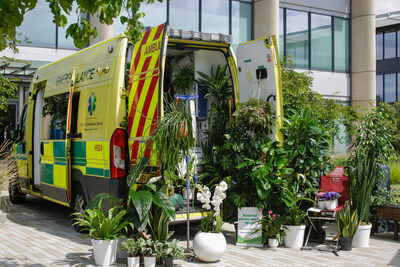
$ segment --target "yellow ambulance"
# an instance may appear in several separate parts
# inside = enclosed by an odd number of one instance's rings
[[[278,116],[282,113],[282,105],[279,64],[275,37],[264,38],[240,45],[237,49],[237,62],[234,55],[230,36],[169,29],[166,23],[143,32],[142,41],[132,46],[125,35],[121,35],[82,50],[68,57],[41,67],[36,71],[30,89],[17,129],[17,142],[13,149],[17,159],[19,182],[10,186],[10,198],[13,203],[21,203],[25,201],[25,195],[29,194],[71,207],[72,211],[82,211],[86,204],[96,195],[103,192],[109,193],[121,198],[127,193],[126,178],[131,164],[136,164],[139,150],[145,145],[143,141],[155,127],[153,122],[164,114],[164,107],[168,99],[168,89],[177,68],[189,63],[197,76],[197,71],[210,74],[211,66],[227,65],[235,102],[245,102],[248,98],[257,96],[272,101]],[[196,119],[207,119],[207,100],[200,96],[196,104]],[[195,94],[200,89],[196,83]]]

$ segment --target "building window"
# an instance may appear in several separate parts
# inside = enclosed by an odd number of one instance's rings
[[[392,30],[394,31],[386,32],[384,34],[384,57],[385,59],[394,58],[396,57],[396,31]]]
[[[334,70],[338,71],[349,72],[349,22],[347,19],[339,18],[334,17]]]
[[[376,59],[379,60],[383,59],[383,33],[380,33],[376,34]]]
[[[233,47],[236,49],[239,43],[250,41],[252,36],[252,3],[246,3],[242,2],[232,1],[232,29],[231,33],[233,38]]]
[[[225,34],[229,34],[229,1],[225,0],[201,0],[201,14],[202,12],[201,21],[202,21],[201,30],[203,32],[213,32]]]
[[[73,42],[73,38],[69,36],[70,37],[66,38],[66,32],[68,27],[72,24],[77,22],[79,14],[76,11],[77,7],[77,3],[73,1],[72,10],[69,16],[65,14],[68,20],[68,24],[64,28],[58,27],[58,42],[57,47],[60,48],[72,49],[76,49],[76,48]]]
[[[376,99],[377,103],[383,102],[384,101],[383,96],[383,75],[377,75],[376,78],[376,95],[377,93]]]
[[[300,68],[309,68],[309,62],[308,60],[309,56],[308,25],[308,13],[304,12],[291,10],[287,10],[286,15],[286,56],[292,56],[294,61],[294,66]]]
[[[284,55],[284,10],[285,9],[281,8],[279,10],[279,51],[279,55]]]
[[[314,69],[331,70],[332,68],[332,20],[330,16],[311,14],[311,68]]]
[[[390,103],[394,103],[396,100],[396,74],[385,74],[384,77],[384,101]]]
[[[161,3],[157,1],[153,2],[155,3],[149,4],[144,4],[144,3],[141,5],[140,12],[144,12],[145,16],[139,20],[146,26],[153,26],[151,27],[157,26],[166,22],[167,20],[167,3],[168,2],[164,1]]]
[[[169,2],[169,23],[172,28],[177,29],[190,30],[199,31],[199,1],[175,0]]]

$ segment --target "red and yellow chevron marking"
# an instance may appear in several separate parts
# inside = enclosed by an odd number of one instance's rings
[[[150,157],[151,153],[151,147],[143,151],[146,147],[146,142],[144,138],[148,136],[156,127],[155,123],[158,117],[159,80],[160,70],[159,65],[165,26],[163,23],[162,25],[145,32],[140,43],[135,45],[129,77],[130,88],[129,89],[129,141],[131,160],[131,164],[136,164],[136,160],[139,154],[144,153],[144,156]],[[155,159],[152,159],[155,165]]]

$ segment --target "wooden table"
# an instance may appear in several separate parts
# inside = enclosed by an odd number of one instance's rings
[[[378,219],[394,220],[394,240],[398,240],[398,223],[400,220],[400,205],[390,204],[386,204],[388,205],[377,206],[376,211],[376,215]]]

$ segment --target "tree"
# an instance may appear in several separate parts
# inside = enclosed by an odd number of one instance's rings
[[[98,16],[100,23],[109,25],[113,24],[114,20],[119,17],[122,24],[126,26],[125,33],[132,42],[140,40],[143,24],[138,20],[144,16],[144,13],[139,11],[141,4],[152,4],[156,0],[59,0],[46,0],[53,15],[53,22],[60,27],[65,27],[68,22],[66,16],[72,12],[76,12],[77,14],[88,13],[92,16]],[[17,46],[23,37],[18,31],[18,27],[22,24],[25,14],[36,7],[38,0],[6,0],[0,2],[0,11],[2,15],[0,17],[0,52],[7,48],[13,49],[14,54],[18,52]],[[74,40],[74,45],[80,49],[86,46],[91,37],[97,37],[97,29],[91,26],[88,19],[78,15],[78,21],[72,24],[67,28],[66,37],[71,36]],[[15,83],[6,79],[0,74],[0,111],[6,109],[7,101],[8,98],[14,96],[17,87]],[[72,8],[74,1],[76,1],[78,7],[74,11]],[[13,61],[13,58],[1,57],[5,61]],[[121,11],[126,11],[127,16],[120,16]],[[162,0],[157,1],[162,2]]]

